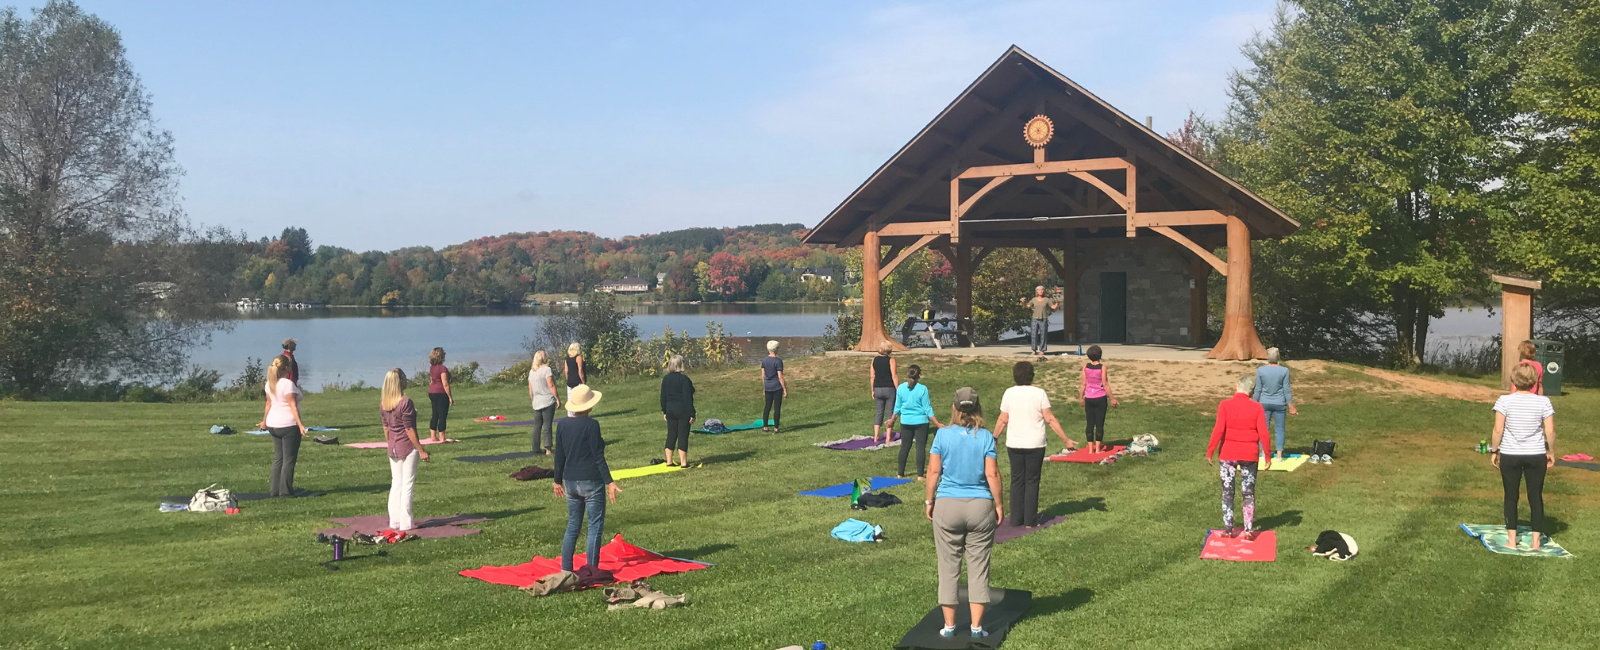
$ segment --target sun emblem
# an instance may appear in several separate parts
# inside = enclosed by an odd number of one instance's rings
[[[1031,118],[1024,126],[1024,138],[1034,149],[1043,148],[1053,137],[1054,125],[1049,117],[1041,114]]]

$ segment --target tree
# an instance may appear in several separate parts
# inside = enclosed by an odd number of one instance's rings
[[[1031,317],[1031,309],[1022,303],[1023,298],[1032,296],[1037,285],[1044,284],[1048,273],[1045,260],[1034,249],[1002,248],[988,256],[974,274],[972,283],[973,297],[972,313],[974,332],[981,340],[992,341],[1007,332],[1021,330]]]
[[[706,272],[706,287],[710,295],[714,295],[730,301],[746,291],[746,276],[750,273],[749,264],[741,258],[726,252],[717,252],[708,262]]]
[[[171,135],[155,126],[149,97],[130,66],[115,28],[68,2],[54,0],[25,19],[14,8],[0,11],[0,162],[0,391],[36,396],[67,381],[115,372],[124,380],[173,376],[183,368],[188,346],[206,341],[223,313],[219,307],[230,271],[217,265],[234,261],[220,256],[239,247],[218,232],[212,246],[190,231],[174,202],[180,170],[174,161]]]

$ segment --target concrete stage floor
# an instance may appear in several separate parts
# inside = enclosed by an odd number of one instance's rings
[[[1203,357],[1211,348],[1157,345],[1099,344],[1106,360],[1145,360],[1214,363],[1253,363],[1216,361]],[[973,347],[960,347],[948,346],[942,349],[931,347],[918,347],[894,353],[898,356],[932,355],[962,357],[981,357],[1012,360],[1025,360],[1031,357],[1029,345],[1000,343]],[[1086,358],[1078,356],[1078,344],[1051,343],[1046,354],[1046,361],[1082,362]],[[826,356],[874,356],[874,352],[840,351],[830,351]]]

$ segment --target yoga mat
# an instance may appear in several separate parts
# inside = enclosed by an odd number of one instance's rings
[[[321,426],[314,426],[306,428],[308,432],[329,432],[338,431],[341,429],[336,428]]]
[[[817,443],[813,445],[834,450],[876,450],[900,445],[900,437],[899,433],[892,433],[887,442],[875,442],[871,436],[856,435],[846,439]]]
[[[905,634],[903,638],[893,647],[897,650],[958,650],[977,649],[986,650],[997,648],[1003,643],[1010,628],[1027,613],[1031,605],[1032,594],[1028,591],[990,588],[990,600],[983,615],[982,625],[989,635],[975,640],[970,635],[971,622],[967,586],[962,584],[958,591],[958,605],[956,609],[956,634],[950,638],[941,637],[939,633],[944,624],[942,609],[936,606]]]
[[[629,544],[618,534],[611,541],[600,548],[598,568],[611,572],[619,584],[667,573],[678,573],[707,568],[713,565],[705,563],[665,557],[656,552]],[[531,586],[550,574],[560,571],[561,559],[536,556],[526,563],[508,566],[484,566],[474,569],[460,571],[459,575],[495,584],[522,587]],[[580,553],[573,557],[574,568],[587,564],[586,554]]]
[[[477,534],[481,530],[458,527],[461,525],[486,522],[492,520],[481,516],[466,514],[457,514],[446,517],[434,517],[414,519],[412,529],[406,532],[425,539],[456,537]],[[345,525],[343,527],[317,530],[318,533],[348,538],[355,533],[373,534],[390,527],[388,515],[373,515],[368,516],[337,518],[330,518],[329,521]]]
[[[266,500],[271,498],[268,493],[236,493],[232,493],[236,501],[242,502]],[[188,504],[192,498],[191,494],[162,497],[161,501],[167,503]],[[324,496],[327,493],[298,488],[293,491],[296,498],[307,498]]]
[[[530,420],[528,421],[506,422],[491,422],[490,424],[497,426],[529,426],[535,424],[537,421]],[[567,418],[556,418],[551,422],[558,424]]]
[[[853,481],[808,491],[799,492],[798,495],[833,498],[849,496],[852,492],[853,486]],[[889,477],[876,476],[871,478],[870,492],[911,482],[912,479],[895,478]]]
[[[251,435],[269,435],[271,431],[265,430],[253,430],[244,432]]]
[[[1010,525],[1010,515],[1006,518],[994,532],[994,544],[1000,544],[1048,528],[1064,521],[1067,517],[1061,516],[1040,516],[1037,521],[1037,526],[1030,528]]]
[[[359,449],[370,449],[387,448],[388,442],[364,442],[362,443],[347,443],[343,446]],[[448,438],[442,442],[429,439],[418,439],[422,445],[427,445],[459,442],[459,440]]]
[[[1556,460],[1555,465],[1559,466],[1576,468],[1591,471],[1600,471],[1600,463],[1582,462],[1560,460]]]
[[[1596,459],[1586,454],[1578,453],[1580,454],[1572,454],[1564,455],[1560,460],[1569,461],[1592,461]]]
[[[1056,455],[1047,457],[1046,460],[1054,462],[1093,463],[1097,463],[1107,458],[1117,454],[1124,450],[1126,446],[1116,446],[1097,454],[1091,454],[1085,447],[1066,455]]]
[[[1531,548],[1531,529],[1526,526],[1519,526],[1517,544],[1513,546],[1509,545],[1503,524],[1481,525],[1460,524],[1460,528],[1469,535],[1480,540],[1486,548],[1495,553],[1525,556],[1570,558],[1575,557],[1548,536],[1541,536],[1541,548],[1536,551]]]
[[[1269,471],[1293,471],[1299,468],[1309,460],[1308,456],[1295,454],[1280,460],[1274,460]],[[1260,467],[1265,465],[1266,460],[1264,457],[1257,460]]]
[[[1276,540],[1275,531],[1262,531],[1254,542],[1245,540],[1242,534],[1235,538],[1222,537],[1223,531],[1214,529],[1209,532],[1200,555],[1201,559],[1212,559],[1242,562],[1274,562],[1276,555]]]
[[[697,433],[716,435],[723,433],[727,433],[747,430],[758,429],[771,424],[770,420],[764,424],[761,419],[757,419],[748,424],[732,425],[725,425],[725,430],[722,432],[713,432],[707,431],[702,428],[693,429],[692,432]]]
[[[512,452],[494,455],[472,456],[464,456],[452,458],[453,460],[472,463],[495,462],[525,458],[544,454],[530,451],[523,452]]]
[[[618,480],[679,471],[684,468],[678,466],[664,463],[655,464],[655,465],[611,471],[612,480]]]

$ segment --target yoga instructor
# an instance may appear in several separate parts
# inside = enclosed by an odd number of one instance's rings
[[[445,442],[447,438],[446,431],[449,408],[453,405],[453,395],[450,384],[450,372],[444,364],[446,356],[443,347],[432,348],[429,357],[429,385],[428,392],[431,406],[430,431],[430,439],[436,442]]]
[[[944,620],[940,635],[947,638],[955,636],[956,608],[959,604],[958,587],[962,557],[966,558],[971,622],[970,636],[977,638],[989,636],[981,624],[985,606],[989,601],[989,568],[995,530],[1003,517],[1001,483],[994,436],[986,429],[978,394],[973,388],[965,387],[956,391],[952,411],[952,424],[937,431],[931,452],[925,504],[927,517],[932,523],[938,566],[938,597]]]
[[[1041,285],[1036,287],[1034,297],[1023,299],[1022,303],[1031,308],[1032,314],[1030,325],[1030,344],[1032,352],[1035,356],[1043,357],[1047,350],[1048,328],[1048,320],[1051,311],[1059,308],[1059,304],[1045,297],[1045,287]]]

